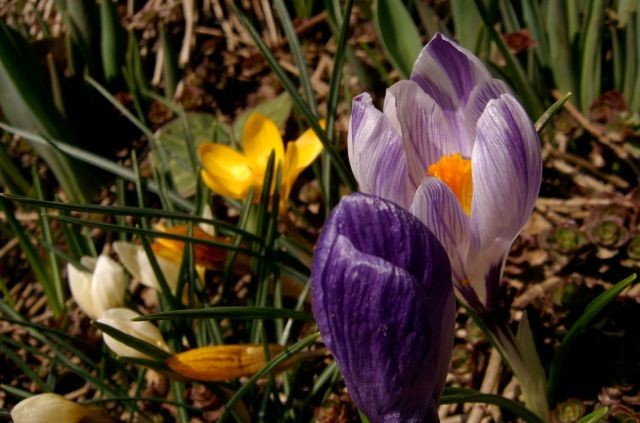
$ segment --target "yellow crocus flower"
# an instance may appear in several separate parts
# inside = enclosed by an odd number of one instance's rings
[[[245,124],[243,134],[243,152],[241,153],[228,146],[212,143],[201,144],[198,152],[203,168],[201,172],[202,177],[207,186],[220,195],[237,199],[246,199],[249,189],[253,186],[261,190],[269,157],[272,151],[275,152],[275,163],[282,166],[282,179],[281,196],[283,200],[287,199],[294,183],[299,174],[315,160],[322,150],[322,144],[313,130],[308,128],[298,139],[287,144],[286,149],[278,128],[274,122],[265,116],[255,113],[250,115]]]

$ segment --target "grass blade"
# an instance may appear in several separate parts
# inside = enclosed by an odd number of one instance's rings
[[[225,307],[214,307],[198,309],[177,310],[145,315],[132,320],[137,321],[150,320],[148,321],[161,320],[184,319],[219,318],[240,319],[246,320],[261,319],[279,319],[286,318],[307,321],[314,321],[313,315],[309,313],[280,308],[264,307],[236,306],[229,306]]]

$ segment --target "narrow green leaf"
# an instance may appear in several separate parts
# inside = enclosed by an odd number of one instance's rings
[[[548,410],[549,406],[545,395],[537,395],[532,399],[530,393],[534,392],[538,393],[542,393],[546,392],[545,373],[533,338],[533,334],[530,327],[527,313],[525,312],[519,324],[516,336],[516,342],[524,365],[527,369],[527,375],[519,375],[519,380],[525,397],[525,401],[530,409],[535,410]]]
[[[483,26],[481,17],[475,5],[466,0],[452,0],[450,8],[454,26],[456,38],[461,45],[466,48],[477,53],[476,48],[478,40]]]
[[[565,2],[560,1],[548,1],[545,5],[545,16],[546,32],[549,39],[549,60],[547,64],[550,68],[555,82],[555,86],[562,92],[576,92],[575,72],[568,71],[568,69],[573,69],[573,50],[571,41],[569,37]]]
[[[538,119],[535,123],[534,126],[537,132],[540,133],[554,115],[560,111],[562,107],[568,100],[572,94],[571,92],[567,92],[563,97],[558,100],[547,109]]]
[[[114,4],[111,0],[102,0],[100,3],[100,42],[103,72],[107,82],[112,82],[118,79],[124,62],[125,54],[125,50],[124,33],[117,15]]]
[[[446,387],[439,401],[440,404],[477,403],[494,404],[514,414],[526,422],[531,423],[543,423],[545,422],[536,415],[517,402],[506,398],[502,396],[493,394],[485,394],[471,389]]]
[[[401,0],[376,0],[374,7],[374,19],[378,35],[382,43],[383,47],[389,58],[399,72],[402,78],[407,79],[410,75],[414,64],[423,46],[419,32],[409,12],[404,4]]]
[[[597,423],[601,421],[607,414],[609,410],[608,407],[601,407],[603,408],[599,408],[591,413],[581,418],[577,423]]]
[[[580,77],[578,97],[580,108],[582,112],[586,112],[594,101],[601,94],[602,74],[602,68],[601,57],[604,14],[604,0],[591,0],[587,18],[585,24],[587,28],[583,31],[580,46],[581,57],[580,58]]]
[[[156,313],[134,318],[133,321],[154,320],[189,319],[216,318],[243,319],[243,320],[264,319],[276,319],[287,318],[308,321],[313,321],[313,316],[309,313],[280,308],[241,306],[229,306],[227,307],[213,307],[197,309],[178,310]]]
[[[536,55],[543,67],[549,66],[550,62],[549,43],[545,29],[539,0],[523,0],[521,4],[522,4],[524,20],[532,36],[536,43],[535,50]]]
[[[564,363],[568,357],[572,347],[580,333],[584,329],[595,319],[601,311],[619,295],[622,291],[633,283],[636,279],[636,273],[621,281],[601,294],[589,303],[581,316],[566,333],[557,352],[552,360],[549,372],[548,389],[550,399],[554,400]]]
[[[93,326],[112,337],[116,340],[123,343],[160,362],[164,363],[171,355],[171,354],[155,346],[133,336],[127,334],[113,327],[97,321],[92,321]]]
[[[174,50],[167,32],[166,25],[161,23],[159,29],[163,56],[163,78],[165,91],[165,95],[168,100],[172,100],[175,94],[175,90],[178,82],[178,62]]]

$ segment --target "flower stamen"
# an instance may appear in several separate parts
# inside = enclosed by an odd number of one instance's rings
[[[427,172],[428,176],[433,176],[439,179],[447,185],[453,192],[456,196],[466,214],[470,215],[471,211],[473,187],[472,184],[471,161],[467,159],[463,159],[460,153],[454,153],[454,154],[442,156],[436,163],[429,165]]]

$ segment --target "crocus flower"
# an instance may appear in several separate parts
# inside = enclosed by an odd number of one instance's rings
[[[97,321],[102,323],[143,341],[165,351],[170,351],[158,328],[148,321],[133,321],[133,319],[141,315],[127,308],[114,308],[106,311]],[[117,340],[105,333],[103,334],[105,342],[110,349],[119,356],[147,359],[150,358],[141,352]]]
[[[140,245],[122,241],[113,242],[114,249],[125,268],[143,284],[157,290],[162,290],[144,248]],[[151,246],[160,269],[171,291],[175,292],[177,287],[179,274],[184,252],[184,241],[166,238],[158,238]],[[221,269],[226,258],[226,248],[202,243],[194,243],[194,257],[196,268],[202,275],[205,269],[216,270]],[[194,238],[222,243],[229,242],[227,238],[211,236],[201,228],[193,225],[191,235]],[[188,225],[179,225],[174,227],[168,228],[161,226],[156,227],[157,230],[175,235],[188,236]]]
[[[237,199],[246,199],[249,189],[254,185],[259,191],[263,184],[269,157],[273,151],[275,155],[275,163],[282,166],[282,185],[281,196],[283,200],[287,199],[294,183],[299,174],[315,160],[322,150],[322,145],[312,129],[306,130],[297,140],[287,143],[286,150],[276,124],[265,116],[255,113],[250,115],[245,124],[242,143],[243,154],[228,146],[212,143],[202,144],[199,148],[199,155],[203,169],[201,173],[203,180],[209,188],[220,195]]]
[[[185,377],[195,380],[213,382],[221,382],[245,376],[250,376],[263,368],[266,363],[263,344],[257,344],[237,345],[223,345],[202,347],[175,354],[167,360],[167,365],[175,372]],[[283,347],[275,343],[268,346],[270,358],[274,357],[283,351]]]
[[[62,396],[51,393],[45,393],[32,396],[21,401],[11,410],[11,418],[14,423],[23,423],[46,422],[55,419],[69,423],[80,423],[85,422],[104,423],[108,423],[113,421],[105,411],[98,408],[84,406],[69,400]]]
[[[86,256],[81,258],[81,264],[92,272],[82,270],[69,263],[67,269],[70,289],[74,299],[82,311],[94,320],[100,317],[107,309],[124,305],[126,286],[124,269],[116,262],[106,255],[100,255],[97,260]]]
[[[356,193],[344,198],[335,209],[325,224],[316,246],[311,273],[313,311],[324,342],[332,353],[343,376],[350,395],[355,403],[372,422],[438,422],[436,410],[439,397],[443,389],[452,349],[455,306],[449,262],[445,251],[429,230],[416,217],[397,205],[373,196]]]
[[[348,146],[350,163],[361,190],[393,201],[414,213],[438,238],[449,254],[455,287],[466,303],[480,312],[494,309],[504,262],[511,244],[531,214],[540,187],[542,166],[539,139],[528,115],[503,82],[493,79],[479,58],[438,33],[423,49],[414,66],[410,80],[397,82],[387,90],[382,113],[374,107],[370,96],[364,92],[353,100],[353,112],[350,123]]]

